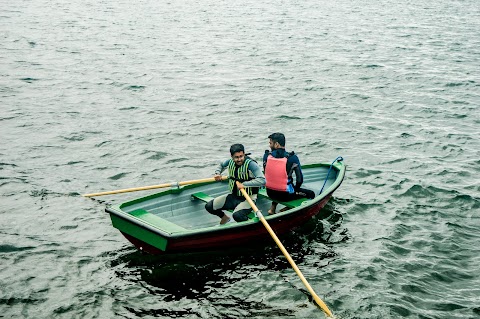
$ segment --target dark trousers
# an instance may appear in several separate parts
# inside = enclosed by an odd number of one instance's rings
[[[305,198],[312,199],[315,197],[315,193],[312,191],[307,189],[301,188],[300,188],[296,191],[294,193],[290,193],[282,191],[272,190],[267,188],[267,194],[272,200],[281,201],[290,201],[301,198]]]
[[[233,210],[233,217],[235,221],[239,222],[248,220],[248,215],[252,210],[250,204],[246,201],[244,197],[239,197],[232,194],[227,194],[217,197],[206,204],[205,208],[208,212],[221,218],[224,216],[223,210]],[[254,203],[258,195],[254,194],[250,196]]]

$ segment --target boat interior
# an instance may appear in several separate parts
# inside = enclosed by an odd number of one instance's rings
[[[125,203],[120,206],[121,210],[134,216],[152,225],[167,225],[170,231],[181,231],[212,227],[231,227],[238,223],[234,222],[232,217],[231,222],[220,226],[218,217],[208,213],[205,209],[206,202],[229,191],[227,181],[219,182],[184,186],[177,189],[171,189],[152,195],[129,202]],[[311,189],[318,195],[314,200],[330,191],[327,189],[335,183],[339,170],[334,166],[326,180],[330,165],[326,165],[303,170],[304,178],[303,188]],[[267,195],[265,189],[261,189],[258,195],[256,202],[257,207],[267,219],[272,218],[280,213],[271,216],[267,214],[272,201]],[[290,202],[279,203],[277,210],[278,213],[282,208],[295,209],[302,205],[308,205],[309,199],[301,199]],[[323,191],[321,195],[318,194],[323,186]],[[254,213],[252,212],[249,217],[254,218]]]

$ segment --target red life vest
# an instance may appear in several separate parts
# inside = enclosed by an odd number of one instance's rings
[[[280,158],[276,158],[271,155],[268,155],[267,162],[265,168],[266,187],[269,189],[286,192],[289,190],[287,170],[287,157]]]

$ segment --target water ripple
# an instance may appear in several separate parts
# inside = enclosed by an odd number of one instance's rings
[[[479,316],[479,204],[480,183],[478,92],[479,21],[478,4],[475,0],[426,2],[365,1],[305,2],[240,1],[168,2],[90,1],[82,3],[55,0],[53,10],[40,1],[3,3],[0,24],[2,28],[0,95],[2,100],[0,153],[1,277],[0,306],[3,317],[60,318],[160,317],[171,318],[321,318],[322,314],[273,242],[216,253],[155,258],[137,253],[113,227],[103,208],[139,196],[138,192],[87,200],[79,194],[211,176],[217,162],[229,156],[228,145],[241,142],[259,161],[268,145],[268,135],[279,130],[287,135],[287,149],[296,151],[303,163],[330,162],[341,154],[348,166],[347,177],[326,208],[328,220],[315,219],[281,239],[313,287],[339,318],[473,318]]]

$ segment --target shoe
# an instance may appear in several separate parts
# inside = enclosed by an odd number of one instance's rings
[[[226,224],[227,223],[231,221],[231,218],[227,216],[225,214],[225,216],[221,218],[220,225]],[[226,216],[226,218],[224,217]]]

